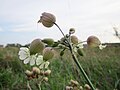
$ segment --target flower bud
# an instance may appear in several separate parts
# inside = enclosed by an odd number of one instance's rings
[[[69,86],[68,87],[67,85],[65,90],[73,90],[73,87]]]
[[[64,51],[63,49],[60,53],[60,56],[63,56],[64,55]]]
[[[42,70],[41,72],[40,70],[40,75],[44,75],[45,72]]]
[[[54,54],[54,50],[50,47],[46,47],[43,51],[43,59],[47,61],[48,60],[53,58]]]
[[[54,44],[54,40],[50,38],[46,38],[41,41],[43,42],[50,46]]]
[[[45,47],[43,42],[39,39],[36,39],[32,41],[30,45],[30,52],[31,56],[32,54],[41,53],[43,51],[44,47]]]
[[[87,84],[86,83],[84,87],[85,89],[86,90],[91,90],[91,87]]]
[[[39,21],[37,22],[40,23],[41,22],[45,27],[49,27],[48,28],[53,26],[56,21],[56,19],[54,15],[53,14],[44,12],[43,14],[42,12],[42,16],[41,16]]]
[[[74,34],[75,33],[75,29],[74,28],[70,28],[69,33],[70,34]]]
[[[78,48],[77,51],[80,56],[84,56],[84,53],[82,48]]]
[[[76,86],[80,85],[79,84],[77,81],[73,80],[69,81],[71,82],[71,85]]]
[[[81,90],[83,90],[83,87],[81,86],[78,88]]]
[[[28,70],[26,70],[25,73],[28,77],[32,76],[33,74],[34,73]]]
[[[59,42],[53,42],[55,43],[51,46],[53,47],[57,47],[59,44]]]
[[[47,82],[48,81],[48,77],[45,77],[44,76],[43,81]]]
[[[95,36],[89,36],[87,40],[87,43],[89,47],[98,47],[101,43],[99,39]]]
[[[32,70],[34,73],[39,74],[40,74],[40,69],[37,67],[33,67]]]
[[[51,71],[52,70],[48,70],[44,72],[45,77],[46,76],[50,75]]]
[[[78,42],[78,38],[76,36],[72,35],[71,37],[71,41],[73,44],[77,44]]]

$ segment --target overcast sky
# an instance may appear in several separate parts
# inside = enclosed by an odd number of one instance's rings
[[[62,36],[56,27],[54,25],[53,27],[48,29],[41,24],[37,24],[38,19],[39,20],[41,13],[46,12],[47,12],[51,13],[55,15],[57,20],[57,24],[61,27],[64,33],[68,33],[68,32],[70,28],[74,28],[76,29],[76,33],[75,33],[79,38],[81,40],[86,40],[88,36],[93,35],[98,36],[101,41],[104,42],[120,42],[114,35],[113,36],[114,32],[113,27],[115,26],[120,29],[120,0],[0,0],[0,44],[15,43],[25,44],[30,43],[33,39],[37,38],[41,38],[42,39],[48,37],[53,38],[57,40],[61,38]]]

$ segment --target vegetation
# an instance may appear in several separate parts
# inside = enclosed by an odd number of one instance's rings
[[[85,71],[95,86],[97,88],[100,90],[112,90],[117,89],[115,90],[120,90],[120,49],[120,45],[116,46],[112,45],[114,46],[107,46],[105,49],[101,50],[100,50],[97,48],[92,49],[88,48],[84,48],[85,55],[83,56],[78,56],[79,60]],[[27,84],[26,79],[27,79],[25,75],[25,70],[32,68],[28,65],[24,65],[18,58],[18,54],[19,48],[15,47],[7,47],[5,48],[0,48],[0,90],[26,90],[27,88]],[[68,85],[70,80],[73,79],[73,80],[77,80],[80,84],[82,86],[87,83],[86,81],[79,70],[76,67],[73,61],[70,57],[70,53],[67,51],[66,50],[67,54],[64,54],[62,57],[60,56],[56,53],[55,57],[49,62],[51,63],[49,67],[52,71],[50,76],[48,82],[46,82],[42,83],[42,90],[64,90],[66,86],[67,85]],[[36,90],[35,88],[37,87],[33,86],[34,89],[32,90]],[[56,51],[59,52],[59,50]]]

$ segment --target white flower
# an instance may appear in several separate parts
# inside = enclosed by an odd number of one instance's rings
[[[25,47],[21,47],[19,53],[18,53],[20,60],[23,60],[24,64],[26,64],[30,63],[31,66],[36,64],[37,66],[38,64],[40,69],[47,68],[49,66],[49,62],[47,60],[46,63],[43,59],[43,56],[41,55],[36,54],[34,55],[30,55],[30,53],[29,49]]]
[[[47,68],[48,68],[48,67],[50,63],[51,62],[46,61],[46,62],[43,61],[41,65],[39,67],[40,69]]]
[[[40,65],[42,60],[43,60],[43,56],[41,55],[36,54],[34,55],[30,55],[30,53],[29,49],[25,47],[21,47],[19,53],[18,53],[20,60],[23,60],[24,64],[26,64],[30,63],[31,66],[35,64],[36,62],[36,65]]]
[[[99,50],[100,48],[101,50],[105,48],[106,48],[107,45],[104,45],[100,44],[99,46]]]
[[[36,60],[36,65],[39,65],[43,63],[43,56],[41,55],[39,55]]]
[[[20,59],[23,60],[30,56],[30,54],[28,53],[30,53],[28,48],[23,47],[21,48],[20,49],[20,50],[18,54]]]

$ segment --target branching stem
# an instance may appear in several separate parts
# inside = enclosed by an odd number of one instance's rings
[[[65,36],[65,35],[59,26],[55,23],[54,23],[58,28],[62,34],[65,38],[69,45],[69,48],[72,55],[72,57],[74,61],[80,70],[87,81],[90,86],[92,90],[95,90],[95,88],[92,83],[88,77],[88,76],[85,72],[81,65],[76,57],[76,55],[74,53],[73,48],[71,44]]]

